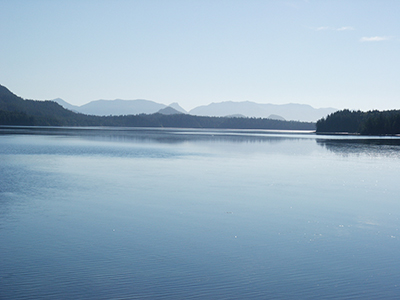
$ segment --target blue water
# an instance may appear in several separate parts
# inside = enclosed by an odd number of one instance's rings
[[[78,128],[4,128],[0,129],[0,299],[400,299],[400,138],[370,138],[270,132],[265,131]]]

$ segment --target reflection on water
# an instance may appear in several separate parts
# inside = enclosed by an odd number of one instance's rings
[[[316,139],[317,144],[325,148],[334,153],[346,156],[352,154],[357,154],[374,155],[396,157],[400,157],[400,138],[396,137],[381,138],[371,137],[367,137],[353,138],[349,137],[347,138],[337,139],[333,138],[329,139]]]
[[[398,299],[400,292],[400,210],[398,176],[399,165],[397,140],[366,138],[332,137],[278,132],[226,130],[49,128],[3,128],[0,135],[0,299]]]
[[[139,141],[143,142],[150,141],[164,143],[180,143],[188,141],[196,142],[211,141],[219,142],[223,141],[236,142],[280,142],[290,138],[298,138],[302,135],[308,135],[312,132],[306,131],[290,131],[268,130],[249,130],[189,129],[153,128],[126,128],[104,127],[69,127],[27,127],[5,126],[0,126],[0,135],[14,134],[27,135],[44,135],[67,136],[73,136],[85,139],[134,142]]]

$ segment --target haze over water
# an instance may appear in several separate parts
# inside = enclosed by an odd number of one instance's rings
[[[398,299],[400,295],[400,240],[399,227],[400,205],[399,199],[400,139],[326,136],[261,131],[157,129],[101,129],[11,128],[1,127],[0,139],[0,299]]]

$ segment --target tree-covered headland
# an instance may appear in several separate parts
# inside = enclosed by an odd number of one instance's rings
[[[318,120],[316,124],[316,133],[345,133],[367,135],[395,135],[400,134],[400,110],[395,110],[381,111],[375,110],[366,112],[358,111],[351,111],[347,109],[338,111],[329,115],[325,118]]]

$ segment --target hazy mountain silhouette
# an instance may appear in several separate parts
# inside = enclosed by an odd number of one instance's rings
[[[56,99],[51,100],[57,103],[63,107],[70,110],[75,112],[79,112],[79,106],[73,105],[67,102],[60,98],[56,98]]]
[[[179,112],[186,114],[189,113],[184,109],[176,102],[172,103],[168,106],[171,107]]]
[[[219,117],[230,116],[265,118],[280,120],[289,120],[314,122],[338,110],[334,108],[324,108],[316,109],[309,105],[301,104],[293,104],[295,103],[281,105],[269,104],[261,104],[249,101],[239,102],[234,102],[230,101],[228,102],[212,103],[208,105],[199,106],[189,111],[189,114],[201,116],[215,116]],[[156,113],[165,108],[169,107],[181,113],[187,114],[188,112],[181,107],[177,102],[173,103],[168,106],[154,101],[138,99],[139,100],[99,100],[93,101],[81,106],[72,105],[62,99],[58,98],[53,100],[65,108],[77,112],[90,115],[104,116],[115,115],[113,116],[124,115],[151,114]],[[173,113],[173,111],[166,110],[162,113]]]
[[[165,115],[184,114],[183,113],[175,109],[170,106],[164,108],[159,110],[158,113]]]
[[[114,116],[123,115],[135,115],[144,113],[145,114],[150,114],[155,113],[162,109],[166,107],[166,105],[157,103],[152,101],[139,99],[140,100],[125,100],[118,99],[114,100],[101,100],[93,101],[79,107],[78,107],[77,111],[85,114],[101,116],[116,115]]]
[[[272,115],[268,116],[268,119],[280,120],[284,121],[286,119],[281,116],[274,114],[270,114]]]
[[[126,115],[149,114],[156,113],[163,109],[169,107],[173,109],[174,111],[167,110],[161,113],[167,114],[172,113],[188,113],[177,103],[172,103],[168,106],[163,104],[157,103],[153,101],[140,99],[134,100],[123,100],[119,99],[113,100],[100,100],[92,101],[84,105],[80,106],[73,105],[63,100],[63,99],[58,98],[51,101],[56,102],[65,108],[73,111],[91,115],[103,116],[114,115]]]
[[[189,114],[203,116],[222,116],[240,114],[244,115],[248,117],[267,118],[272,115],[277,115],[286,120],[293,120],[310,121],[314,122],[319,119],[326,116],[331,113],[338,110],[334,108],[324,108],[316,109],[309,105],[291,103],[291,104],[278,105],[272,104],[261,104],[249,101],[237,102],[227,101],[229,102],[211,103],[212,104],[197,107],[189,111]]]

